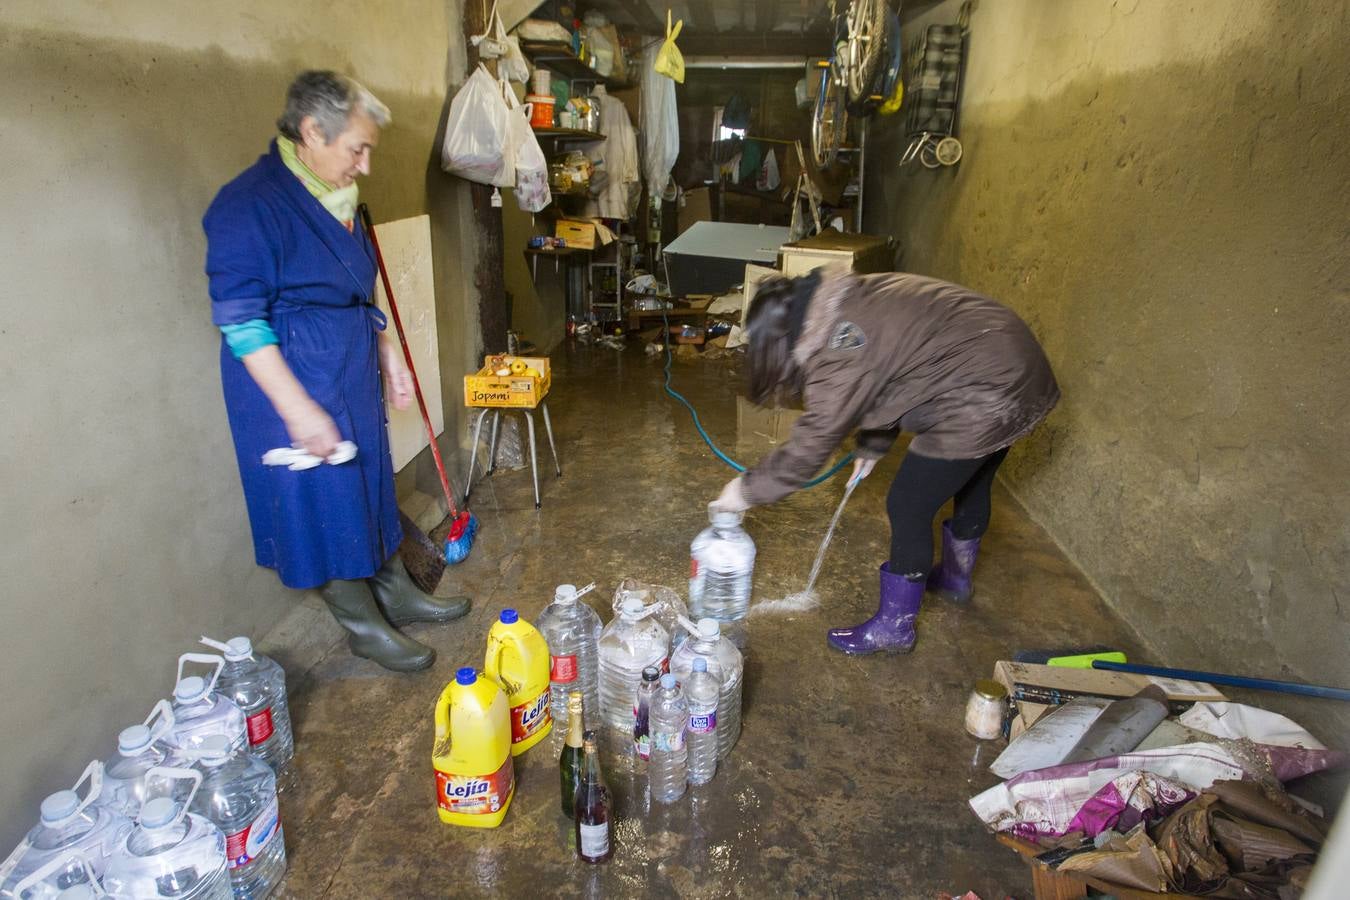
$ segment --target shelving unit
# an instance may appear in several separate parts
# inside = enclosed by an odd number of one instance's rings
[[[534,134],[540,141],[549,140],[560,143],[567,142],[590,142],[606,140],[606,136],[602,133],[578,129],[552,127],[548,128],[533,128]]]
[[[548,69],[572,81],[584,81],[594,83],[601,83],[614,88],[630,86],[627,82],[620,81],[611,77],[601,75],[574,54],[569,43],[562,42],[521,41],[521,49],[535,66]]]

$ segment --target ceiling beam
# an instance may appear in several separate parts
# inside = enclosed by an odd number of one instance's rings
[[[780,5],[778,0],[755,0],[754,15],[754,27],[756,31],[765,32],[773,30],[777,24],[779,9]]]
[[[704,33],[716,32],[717,28],[713,0],[686,0],[689,8],[691,21],[686,23],[686,28],[692,27],[699,32]]]
[[[822,34],[766,33],[755,31],[742,33],[732,32],[711,33],[699,32],[686,37],[682,34],[678,44],[685,55],[715,56],[722,55],[749,56],[779,56],[794,55],[804,57],[829,55],[830,43],[828,37]]]

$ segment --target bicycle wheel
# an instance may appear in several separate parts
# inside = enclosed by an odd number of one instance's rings
[[[852,0],[846,15],[848,47],[844,58],[849,104],[863,103],[871,95],[882,61],[887,26],[886,21],[888,10],[886,0]]]
[[[837,83],[831,72],[832,67],[822,70],[820,87],[813,116],[811,136],[813,161],[818,169],[827,169],[835,164],[839,147],[843,142],[847,124],[847,116],[844,103],[845,92]]]

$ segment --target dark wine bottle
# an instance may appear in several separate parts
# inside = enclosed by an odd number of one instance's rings
[[[584,738],[584,753],[581,778],[576,797],[575,812],[576,838],[578,856],[584,862],[595,864],[607,861],[613,852],[609,794],[601,773],[594,731],[586,731]]]
[[[560,755],[560,771],[561,805],[564,815],[574,818],[577,789],[580,783],[584,752],[583,743],[583,701],[581,692],[573,691],[568,694],[567,711],[569,726],[565,744]]]
[[[647,666],[642,673],[642,680],[639,684],[635,700],[634,715],[634,746],[637,756],[644,760],[649,759],[651,742],[650,733],[650,702],[656,691],[661,672],[656,666]]]

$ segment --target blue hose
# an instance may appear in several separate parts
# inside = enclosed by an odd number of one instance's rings
[[[664,381],[663,388],[666,393],[687,408],[697,431],[714,455],[737,472],[745,472],[747,467],[737,462],[716,446],[702,425],[697,410],[686,398],[674,390],[671,386],[673,356],[670,349],[669,322],[663,307],[664,340],[665,350]],[[822,474],[804,484],[802,488],[810,488],[825,482],[854,459],[854,454],[850,452]]]

